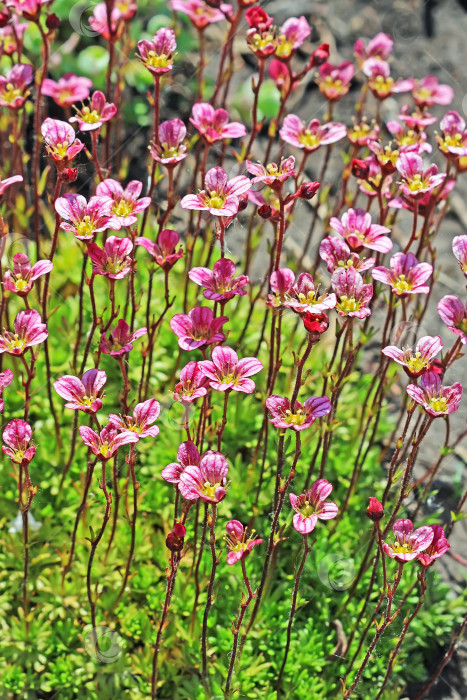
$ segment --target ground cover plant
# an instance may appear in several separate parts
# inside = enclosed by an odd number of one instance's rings
[[[0,696],[6,698],[372,698],[428,697],[456,650],[465,629],[465,591],[443,578],[443,560],[465,561],[450,540],[461,525],[467,493],[460,479],[453,482],[453,508],[427,508],[446,460],[456,454],[467,432],[462,419],[463,348],[467,340],[467,303],[458,293],[443,295],[430,311],[441,269],[436,249],[441,235],[449,237],[449,198],[467,166],[467,128],[462,115],[450,108],[454,89],[430,75],[391,76],[392,38],[385,33],[357,42],[349,59],[336,65],[329,44],[318,42],[307,16],[278,21],[251,0],[173,0],[169,3],[106,0],[91,6],[36,0],[7,0],[0,11],[1,258],[0,405],[2,419]],[[450,255],[459,262],[453,293],[467,275],[467,234],[450,239]],[[398,105],[397,119],[384,118],[387,99]],[[307,94],[305,111],[292,108],[296,94]],[[429,444],[429,467],[420,469],[420,456]]]

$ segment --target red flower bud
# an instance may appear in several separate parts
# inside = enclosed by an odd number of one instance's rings
[[[184,545],[184,538],[186,534],[186,529],[182,523],[175,523],[172,532],[167,535],[166,541],[166,545],[169,550],[173,552],[178,552],[182,550]]]
[[[55,30],[59,28],[60,24],[60,20],[56,14],[52,13],[47,16],[46,23],[46,25],[49,30]]]
[[[265,204],[258,208],[258,213],[260,217],[264,219],[268,219],[271,217],[272,211],[271,207],[269,205]]]
[[[369,497],[369,505],[366,512],[368,517],[374,522],[379,522],[384,516],[384,510],[382,505],[378,499],[373,497]]]
[[[309,64],[309,69],[319,66],[326,62],[328,60],[330,52],[329,49],[329,44],[325,43],[321,45],[312,53]]]
[[[255,6],[248,9],[245,14],[245,18],[247,22],[251,28],[259,28],[263,30],[268,28],[273,24],[273,20],[261,7]]]
[[[219,8],[221,4],[221,0],[205,0],[206,4],[210,7],[217,9]]]
[[[320,182],[315,182],[309,181],[311,182],[306,182],[301,185],[297,191],[294,196],[295,197],[307,200],[309,200],[313,198],[320,186]]]
[[[8,10],[4,10],[0,12],[0,28],[7,26],[10,20],[11,19]]]
[[[238,196],[239,201],[238,210],[239,212],[245,210],[248,204],[249,198],[248,200],[248,195],[249,194],[245,193]]]
[[[78,169],[75,167],[71,167],[69,168],[64,168],[63,171],[58,174],[59,178],[62,182],[69,183],[76,181],[78,174]]]
[[[369,174],[369,166],[364,160],[358,159],[353,159],[351,169],[354,176],[359,179],[366,180]]]

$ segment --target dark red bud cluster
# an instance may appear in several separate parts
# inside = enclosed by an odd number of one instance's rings
[[[58,29],[60,25],[60,20],[59,18],[56,14],[52,13],[47,16],[46,23],[46,25],[49,30],[54,30]]]
[[[352,162],[351,169],[352,173],[356,178],[364,180],[368,179],[369,171],[369,165],[364,160],[358,159],[353,159]]]
[[[166,539],[166,545],[169,550],[173,552],[178,552],[182,550],[184,545],[184,538],[186,534],[186,530],[185,526],[181,523],[175,523],[171,533],[169,533]]]
[[[78,169],[75,167],[68,168],[64,168],[58,175],[60,180],[65,183],[71,183],[77,180],[78,174]]]
[[[261,218],[265,219],[269,219],[271,217],[272,213],[272,209],[268,204],[264,204],[258,208],[258,214]]]

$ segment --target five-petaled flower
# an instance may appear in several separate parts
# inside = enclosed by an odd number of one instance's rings
[[[362,209],[354,209],[352,208],[343,214],[340,220],[335,217],[331,217],[330,222],[331,228],[344,238],[351,249],[359,252],[363,247],[383,253],[389,252],[392,248],[392,241],[384,234],[391,233],[389,228],[376,224],[373,224],[371,214]]]
[[[54,382],[54,389],[58,395],[67,401],[64,407],[75,410],[80,410],[89,414],[94,414],[102,407],[103,389],[107,379],[105,371],[96,369],[90,369],[84,373],[81,379],[72,375],[65,375]]]
[[[96,191],[97,195],[110,197],[113,200],[112,215],[119,220],[123,227],[131,226],[137,222],[137,214],[147,208],[151,203],[151,197],[146,197],[138,198],[142,190],[143,184],[139,181],[133,180],[129,182],[125,190],[120,183],[112,179],[106,179],[98,185]]]
[[[208,380],[195,361],[190,361],[180,372],[179,381],[174,388],[173,399],[185,406],[187,406],[197,399],[206,395],[207,391]]]
[[[0,76],[0,106],[7,107],[11,109],[18,109],[23,106],[28,96],[30,91],[28,87],[33,81],[33,69],[31,65],[19,63],[13,66],[5,76]]]
[[[158,76],[163,74],[171,70],[173,66],[173,62],[177,46],[175,33],[172,28],[161,27],[155,34],[152,40],[140,40],[137,45],[138,52],[137,56],[141,60],[143,64],[153,75]]]
[[[186,14],[197,29],[202,30],[210,24],[221,21],[226,19],[226,16],[231,16],[232,12],[232,6],[221,2],[218,8],[212,6],[203,0],[171,0],[170,5],[173,10]]]
[[[428,294],[430,289],[425,283],[431,275],[433,271],[432,265],[428,263],[419,263],[413,252],[405,254],[400,251],[390,258],[390,269],[380,266],[373,268],[372,275],[374,279],[383,283],[391,286],[393,293],[400,297],[404,297],[413,294]]]
[[[238,520],[231,520],[226,525],[226,534],[224,537],[229,551],[227,555],[227,564],[232,565],[236,563],[247,556],[255,546],[260,544],[264,541],[259,538],[255,538],[255,530],[248,531],[248,527],[244,527]]]
[[[215,109],[210,103],[195,103],[192,109],[192,116],[189,120],[195,127],[206,141],[211,144],[223,139],[238,138],[246,135],[246,129],[244,125],[239,122],[229,122],[229,113],[224,109]]]
[[[94,243],[90,243],[88,247],[89,256],[93,266],[93,274],[103,275],[113,280],[121,279],[131,272],[132,266],[132,261],[130,254],[133,249],[133,242],[128,238],[120,238],[116,236],[110,236],[105,242],[103,249],[98,246]]]
[[[433,532],[433,538],[431,544],[422,552],[418,555],[417,560],[425,567],[429,566],[438,558],[450,549],[450,545],[445,535],[443,527],[439,525],[429,525]]]
[[[164,270],[170,270],[173,266],[183,255],[183,250],[182,245],[177,249],[180,238],[177,232],[171,229],[165,229],[159,233],[156,243],[145,237],[136,238],[135,245],[140,245],[146,249],[148,253],[152,256],[157,264]]]
[[[437,307],[439,315],[441,319],[451,331],[460,337],[463,344],[467,344],[467,303],[465,304],[457,297],[453,295],[445,295],[439,302]]]
[[[190,351],[207,345],[225,340],[225,335],[221,331],[222,326],[228,321],[228,316],[222,316],[215,318],[212,310],[207,307],[196,307],[187,314],[177,314],[173,316],[170,322],[170,326],[173,332],[177,335],[179,347],[184,350]]]
[[[293,114],[291,114],[285,117],[282,127],[279,132],[281,139],[291,145],[304,150],[309,153],[313,152],[322,146],[332,144],[340,140],[346,136],[347,132],[345,125],[334,122],[328,122],[321,125],[318,119],[311,120],[308,125],[299,117]]]
[[[263,365],[256,357],[246,357],[239,360],[237,353],[232,348],[225,346],[217,346],[212,350],[211,360],[199,361],[198,366],[208,379],[211,387],[216,390],[221,391],[231,390],[251,394],[255,389],[255,383],[249,378],[259,372],[263,369]]]
[[[292,288],[295,282],[295,276],[292,270],[288,268],[280,268],[272,273],[270,277],[270,285],[272,294],[268,294],[268,299],[266,303],[269,307],[276,308],[283,307],[288,298],[291,293]]]
[[[86,426],[80,426],[79,430],[82,440],[91,450],[94,455],[103,461],[109,460],[117,451],[121,446],[132,443],[138,442],[139,438],[135,432],[128,430],[119,432],[114,425],[108,424],[98,433]]]
[[[193,501],[200,498],[207,502],[214,503],[220,502],[226,496],[226,479],[228,472],[228,464],[227,460],[220,452],[214,451],[207,451],[202,456],[198,465],[187,465],[180,475],[179,486],[181,495],[188,501]]]
[[[399,363],[410,377],[417,377],[431,369],[434,358],[442,349],[443,345],[439,336],[424,336],[417,342],[415,351],[410,348],[406,348],[400,349],[395,346],[388,346],[382,349],[383,354]]]
[[[112,356],[120,356],[129,352],[133,349],[133,341],[147,333],[147,327],[142,327],[130,334],[130,328],[128,323],[123,319],[119,319],[116,326],[108,336],[104,333],[101,335],[100,344],[100,349],[104,354],[108,354]]]
[[[198,467],[200,463],[201,457],[197,447],[192,441],[185,441],[180,444],[177,451],[177,462],[171,463],[164,468],[161,473],[162,478],[169,483],[178,484],[182,473],[188,466]]]
[[[281,161],[278,165],[272,162],[265,166],[259,163],[254,163],[248,160],[246,162],[246,167],[249,173],[254,175],[251,184],[263,183],[275,189],[280,189],[285,180],[295,176],[295,157],[291,156]]]
[[[390,544],[386,542],[383,543],[384,552],[391,558],[395,559],[398,563],[404,563],[416,559],[420,553],[427,549],[433,541],[434,533],[431,527],[427,526],[423,526],[415,530],[412,522],[408,519],[397,519],[393,525],[393,531],[395,539],[394,543]]]
[[[91,241],[96,233],[110,229],[115,230],[120,230],[121,226],[121,220],[112,215],[112,211],[114,204],[113,200],[107,196],[94,196],[90,198],[89,202],[81,195],[73,193],[68,193],[61,197],[57,198],[55,205],[55,209],[62,219],[61,228],[66,231],[72,232],[77,239],[83,241]]]
[[[451,386],[442,386],[440,375],[431,371],[427,371],[420,379],[420,385],[409,384],[406,389],[408,395],[430,415],[436,417],[449,414],[458,410],[462,395],[463,389],[461,382],[456,382]]]
[[[139,439],[150,437],[156,437],[159,433],[159,427],[156,425],[152,425],[158,418],[161,410],[159,402],[152,398],[135,405],[132,416],[127,415],[121,416],[114,414],[109,414],[109,423],[120,430],[124,432],[129,430],[135,433]]]
[[[467,277],[467,235],[461,235],[454,237],[452,243],[452,248],[454,255],[458,261],[463,274]]]
[[[27,422],[21,419],[12,419],[6,426],[3,432],[3,440],[6,445],[2,445],[2,452],[15,463],[26,465],[30,463],[34,456],[36,451],[36,447],[30,444],[32,436],[32,428]]]
[[[336,309],[341,316],[355,317],[361,319],[365,318],[371,314],[371,310],[368,305],[373,295],[373,284],[363,284],[363,279],[359,272],[353,267],[336,269],[332,275],[331,281],[332,287],[336,295],[337,299]]]
[[[467,156],[467,133],[465,120],[455,111],[448,111],[440,122],[441,134],[437,134],[436,138],[440,150],[444,155],[456,158],[460,156],[464,157]]]
[[[174,119],[165,121],[160,124],[158,130],[159,144],[151,144],[150,149],[151,156],[157,161],[171,168],[187,156],[187,147],[184,141],[187,132],[185,124],[182,120],[176,118]]]
[[[4,401],[2,397],[3,390],[12,383],[14,377],[13,373],[10,369],[6,369],[0,373],[0,411],[3,411],[4,407]]]
[[[356,270],[362,272],[371,268],[375,263],[375,258],[362,258],[355,252],[351,252],[350,248],[345,241],[336,236],[330,236],[321,241],[319,249],[319,254],[322,260],[326,263],[327,269],[332,274],[336,269],[341,268],[353,267]]]
[[[299,495],[289,494],[290,503],[295,513],[293,517],[293,525],[296,531],[303,535],[307,535],[315,529],[318,520],[327,520],[335,518],[338,512],[338,506],[333,502],[326,500],[333,490],[333,485],[324,479],[318,479],[307,492]]]
[[[72,73],[67,73],[56,81],[48,78],[44,79],[42,86],[42,94],[52,98],[60,107],[70,107],[78,101],[83,101],[88,99],[93,83],[88,77],[79,77]]]
[[[212,216],[231,217],[236,215],[239,209],[240,202],[239,197],[251,188],[252,182],[245,176],[237,176],[229,180],[226,171],[220,167],[214,167],[206,173],[204,184],[205,189],[196,194],[191,194],[184,196],[180,203],[183,208],[193,210],[208,211]]]
[[[444,105],[450,104],[454,96],[454,91],[452,87],[448,85],[439,83],[438,79],[434,76],[427,76],[419,80],[412,79],[412,95],[417,105],[421,108],[429,107],[435,104]]]
[[[355,70],[353,63],[346,61],[336,66],[328,62],[322,64],[319,68],[318,86],[320,91],[328,100],[333,101],[337,100],[344,96],[349,90],[351,81],[354,76]]]
[[[446,179],[446,173],[438,173],[438,168],[434,163],[425,169],[422,157],[416,153],[412,152],[401,152],[396,162],[396,167],[402,178],[400,185],[401,192],[406,196],[412,198],[419,198],[424,194],[432,191]]]
[[[227,301],[237,295],[243,296],[247,293],[243,288],[249,283],[249,278],[243,274],[235,278],[236,267],[234,262],[223,257],[215,263],[212,272],[209,268],[199,267],[194,267],[189,272],[189,278],[197,284],[205,288],[202,293],[206,299],[214,301]]]
[[[90,131],[100,129],[104,123],[110,120],[117,113],[117,108],[115,104],[106,102],[106,96],[100,91],[95,91],[92,96],[89,105],[84,106],[80,109],[76,109],[76,115],[69,119],[70,122],[77,122],[80,131]]]
[[[302,16],[298,18],[294,17],[288,18],[280,28],[278,34],[275,55],[282,60],[287,60],[292,57],[296,50],[302,46],[304,42],[311,34],[311,29],[305,17]]]
[[[324,293],[320,295],[318,286],[316,286],[312,277],[309,273],[301,273],[298,278],[297,282],[291,287],[288,293],[288,298],[283,302],[283,306],[290,308],[298,314],[304,314],[308,311],[315,314],[323,312],[336,307],[336,298],[335,294]]]
[[[268,419],[275,427],[281,430],[290,429],[299,432],[310,427],[315,421],[319,417],[329,414],[331,410],[331,404],[328,397],[311,397],[305,400],[303,404],[296,400],[293,410],[292,409],[290,400],[288,398],[273,394],[266,399],[266,406],[272,417]]]
[[[26,296],[31,289],[35,280],[39,277],[50,272],[53,268],[53,263],[49,260],[40,260],[31,266],[28,256],[22,253],[16,253],[13,257],[13,269],[5,272],[3,281],[5,289],[21,296]]]
[[[14,322],[14,332],[6,331],[0,337],[0,354],[4,352],[13,355],[23,355],[27,348],[40,344],[48,337],[47,325],[42,322],[39,312],[33,309],[28,309],[18,313]]]
[[[56,166],[57,170],[62,171],[78,154],[84,148],[84,144],[78,139],[72,126],[66,122],[49,118],[42,123],[41,132],[46,144],[46,149]]]

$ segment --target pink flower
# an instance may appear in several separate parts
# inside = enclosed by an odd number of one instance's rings
[[[382,33],[378,33],[374,38],[369,41],[366,45],[362,39],[357,40],[354,45],[354,54],[361,68],[368,58],[377,58],[381,60],[387,60],[391,55],[393,48],[393,40],[388,34]]]
[[[0,411],[3,411],[4,407],[4,401],[2,397],[3,390],[12,383],[14,377],[13,373],[10,369],[6,369],[0,373]]]
[[[442,415],[447,415],[458,410],[463,390],[462,384],[457,382],[450,386],[443,387],[439,375],[430,371],[421,376],[420,381],[420,386],[414,385],[408,385],[406,389],[409,396],[429,414],[435,417]]]
[[[23,178],[21,175],[17,175],[8,178],[4,180],[0,181],[0,200],[7,188],[18,182],[23,182]]]
[[[109,197],[105,196],[92,196],[88,203],[82,195],[72,193],[68,193],[61,197],[57,198],[55,205],[56,210],[63,220],[61,226],[62,229],[74,233],[75,238],[84,241],[91,241],[96,233],[110,229],[116,230],[120,230],[121,226],[120,219],[112,215],[112,211],[114,204],[113,200]]]
[[[307,126],[304,121],[294,114],[290,114],[285,117],[282,127],[279,132],[280,136],[286,143],[309,152],[313,152],[323,145],[328,145],[337,142],[346,136],[347,132],[345,125],[335,122],[331,122],[321,125],[318,119],[311,120]]]
[[[255,177],[251,180],[251,184],[263,183],[272,187],[281,187],[283,182],[290,177],[294,177],[296,173],[294,168],[295,162],[295,158],[291,156],[280,162],[279,166],[275,163],[269,163],[266,167],[259,163],[254,163],[248,160],[246,162],[246,167],[249,173],[253,174]]]
[[[170,6],[172,10],[186,14],[195,27],[199,30],[203,29],[208,25],[226,19],[226,16],[231,16],[232,12],[232,6],[224,3],[220,4],[218,9],[201,0],[170,0]]]
[[[406,348],[400,349],[395,346],[388,346],[382,349],[382,353],[402,365],[409,376],[416,377],[430,370],[435,357],[442,349],[443,345],[439,336],[432,337],[430,336],[423,336],[416,344],[415,352],[410,348]]]
[[[450,545],[445,535],[444,529],[439,525],[431,525],[429,526],[433,531],[433,539],[430,545],[422,552],[418,555],[417,560],[424,566],[429,566],[438,558],[450,549]]]
[[[402,191],[406,196],[418,198],[425,193],[430,192],[436,187],[442,183],[446,176],[446,173],[438,173],[438,167],[433,163],[428,169],[424,170],[423,159],[418,154],[411,152],[401,153],[396,163],[396,167],[403,179],[400,185]]]
[[[243,274],[235,278],[236,266],[231,260],[224,258],[215,263],[212,272],[209,268],[198,267],[192,268],[189,272],[189,278],[197,284],[205,288],[203,294],[206,299],[216,301],[224,301],[232,299],[236,295],[244,295],[248,292],[242,288],[249,283],[249,278]]]
[[[452,244],[452,248],[454,255],[458,261],[461,269],[464,275],[467,276],[467,235],[462,235],[454,237]]]
[[[208,380],[195,361],[190,361],[180,372],[179,380],[174,389],[173,399],[185,406],[187,406],[194,401],[207,394],[207,388]]]
[[[130,238],[120,238],[116,236],[110,236],[105,242],[103,249],[98,246],[94,243],[90,243],[88,247],[88,253],[93,266],[93,274],[103,275],[111,279],[121,279],[131,272],[132,266],[132,261],[130,254],[133,249],[133,244]]]
[[[461,156],[463,157],[467,156],[467,140],[466,121],[455,111],[448,111],[440,122],[440,126],[442,131],[441,135],[436,136],[439,148],[442,153],[446,155],[452,155],[455,157]]]
[[[144,237],[136,238],[135,245],[140,245],[146,249],[148,253],[152,256],[157,264],[164,270],[170,270],[173,266],[183,255],[183,249],[181,246],[177,249],[180,238],[176,231],[169,229],[165,229],[160,232],[156,243]]]
[[[179,487],[181,495],[187,500],[192,501],[196,500],[200,498],[207,502],[217,503],[225,498],[226,492],[225,485],[228,472],[228,463],[226,459],[220,452],[213,451],[209,451],[204,453],[200,460],[199,465],[187,465],[180,475]]]
[[[286,20],[279,31],[278,44],[276,48],[275,55],[284,60],[289,59],[298,48],[300,48],[305,41],[311,34],[311,29],[305,17],[301,16],[300,18],[292,17]]]
[[[295,513],[293,520],[293,525],[297,532],[303,535],[307,535],[315,529],[318,520],[327,520],[335,518],[338,512],[338,506],[333,502],[325,500],[333,491],[333,487],[326,479],[318,479],[307,492],[298,496],[292,493],[289,494],[290,503]]]
[[[103,461],[109,460],[117,451],[121,446],[133,443],[138,442],[139,438],[137,434],[129,430],[119,432],[112,424],[108,424],[98,433],[86,426],[80,426],[79,430],[82,440],[91,450],[94,455]]]
[[[46,149],[52,159],[60,170],[67,166],[78,154],[84,148],[84,144],[76,138],[75,132],[72,126],[66,122],[49,118],[42,123],[41,132],[46,144]]]
[[[31,266],[28,256],[22,253],[18,253],[13,256],[13,270],[7,270],[4,275],[4,285],[5,289],[21,296],[26,296],[31,289],[35,280],[39,277],[50,272],[53,268],[53,263],[49,260],[41,260]]]
[[[105,2],[101,2],[94,6],[93,11],[93,15],[89,20],[89,24],[92,29],[103,37],[106,41],[110,41],[109,24],[107,14],[107,8]],[[114,7],[111,12],[110,22],[113,38],[116,39],[120,38],[123,31],[123,20],[128,18],[123,15],[129,14],[132,5],[136,12],[136,3],[129,3],[128,11],[121,13],[117,7]],[[121,2],[120,5],[124,6],[126,2]]]
[[[103,333],[100,340],[100,349],[104,354],[108,354],[112,356],[119,356],[129,352],[133,349],[133,341],[147,333],[147,328],[143,327],[131,333],[128,323],[124,319],[119,319],[115,328],[113,329],[108,337]]]
[[[146,68],[154,75],[161,75],[171,70],[173,66],[173,62],[177,46],[175,33],[172,28],[161,27],[155,34],[152,40],[142,40],[138,42],[137,47],[139,53],[136,54]]]
[[[177,484],[179,483],[182,472],[189,466],[199,467],[201,458],[198,450],[195,444],[189,440],[181,443],[177,451],[177,462],[169,464],[162,470],[161,475],[163,479],[169,483]]]
[[[36,449],[34,445],[29,445],[32,437],[32,428],[27,422],[21,419],[14,419],[6,425],[2,438],[6,445],[2,445],[2,452],[15,463],[26,465],[30,463],[34,456]]]
[[[319,294],[319,286],[316,286],[310,273],[301,273],[298,278],[297,282],[293,285],[288,294],[288,298],[283,302],[283,306],[290,308],[298,314],[304,314],[308,311],[315,314],[329,310],[336,306],[336,298],[335,294]]]
[[[90,131],[100,129],[104,123],[110,120],[117,113],[117,108],[115,104],[106,102],[105,94],[100,91],[94,91],[89,106],[85,106],[80,110],[76,109],[76,116],[70,118],[69,122],[77,122],[80,131]]]
[[[187,314],[177,314],[173,316],[170,322],[170,326],[172,330],[179,339],[178,342],[180,348],[188,351],[196,349],[207,345],[225,340],[225,336],[221,331],[222,326],[229,320],[227,316],[222,316],[215,318],[212,310],[207,307],[196,307]]]
[[[271,274],[270,279],[270,286],[273,294],[268,294],[268,301],[265,301],[267,305],[273,308],[283,307],[288,297],[295,282],[295,276],[292,270],[288,268],[281,268]]]
[[[364,247],[380,252],[386,253],[390,251],[392,247],[392,240],[383,234],[390,233],[390,229],[380,225],[372,224],[372,219],[370,214],[362,209],[351,209],[345,212],[340,220],[335,217],[331,217],[330,222],[331,228],[344,238],[350,247],[356,251]]]
[[[93,83],[88,77],[79,77],[72,73],[67,73],[57,81],[48,78],[44,79],[42,89],[42,94],[52,98],[57,105],[64,107],[70,107],[76,102],[88,99]]]
[[[31,65],[19,63],[13,66],[5,76],[0,76],[0,105],[12,109],[18,109],[23,106],[30,92],[28,87],[33,81],[33,69]]]
[[[363,71],[368,78],[368,86],[377,99],[383,100],[396,93],[409,92],[413,86],[411,80],[399,80],[395,81],[390,75],[390,67],[387,62],[376,58],[371,58],[364,62]]]
[[[139,440],[148,437],[156,437],[159,433],[159,427],[156,425],[152,425],[157,419],[161,410],[159,402],[154,399],[149,399],[136,405],[133,411],[133,416],[121,416],[114,414],[109,414],[109,423],[121,431],[125,432],[128,431],[134,432],[137,436]]]
[[[255,383],[247,377],[255,375],[263,369],[263,365],[256,357],[246,357],[240,360],[236,352],[231,348],[227,346],[218,346],[213,349],[211,356],[212,360],[201,361],[197,364],[201,370],[208,379],[211,387],[216,390],[221,391],[231,390],[251,394],[255,389]]]
[[[18,17],[15,15],[10,23],[3,27],[0,27],[0,55],[12,56],[18,49],[18,42],[21,41],[25,31],[29,24],[19,22]]]
[[[102,406],[103,391],[101,391],[107,380],[106,373],[102,370],[92,369],[85,372],[81,380],[77,377],[70,375],[64,375],[54,383],[54,388],[57,394],[68,402],[64,407],[76,410],[80,410],[89,414],[95,414]]]
[[[322,240],[319,249],[319,255],[326,264],[329,272],[333,273],[336,269],[344,267],[354,267],[355,270],[362,272],[371,268],[375,262],[375,258],[360,258],[358,254],[351,251],[346,242],[335,236],[329,237]]]
[[[30,20],[37,20],[41,12],[42,6],[49,4],[52,0],[6,0],[5,5],[12,9],[18,15]]]
[[[413,253],[406,254],[399,252],[390,258],[390,269],[381,266],[375,267],[372,271],[372,275],[374,279],[385,284],[389,284],[392,288],[393,293],[400,297],[404,297],[411,294],[428,294],[429,286],[424,284],[431,275],[433,271],[433,267],[428,263],[419,263]]]
[[[208,103],[195,103],[192,109],[192,115],[190,121],[204,138],[209,143],[214,143],[223,139],[238,138],[246,135],[246,129],[244,125],[239,122],[229,122],[229,113],[224,109],[216,109]]]
[[[379,138],[380,130],[379,126],[375,122],[368,123],[365,117],[360,123],[354,123],[347,131],[348,140],[353,144],[361,146],[368,146]]]
[[[237,176],[230,180],[228,180],[227,172],[220,167],[214,167],[206,173],[204,185],[205,189],[201,191],[196,195],[193,194],[184,196],[180,203],[183,209],[207,211],[214,216],[231,217],[237,214],[239,207],[239,196],[248,191],[251,187],[251,182],[246,176]]]
[[[460,337],[463,344],[467,344],[467,304],[465,304],[457,297],[453,295],[445,295],[439,302],[437,307],[439,315],[441,319],[451,331]]]
[[[143,187],[141,182],[134,180],[130,181],[124,190],[120,183],[112,179],[106,179],[97,186],[96,192],[98,196],[103,196],[110,197],[113,201],[112,215],[119,220],[123,227],[131,226],[137,222],[137,214],[149,207],[151,203],[151,197],[145,197],[138,199]]]
[[[454,91],[451,86],[444,84],[439,84],[438,79],[434,76],[427,76],[420,80],[413,80],[412,95],[417,105],[423,108],[431,106],[435,104],[443,105],[447,105],[451,103],[454,97]]]
[[[224,536],[229,552],[227,555],[227,564],[232,565],[244,558],[249,554],[254,547],[262,543],[263,539],[255,539],[255,529],[248,535],[248,527],[244,527],[238,520],[231,520],[226,525],[226,535]]]
[[[390,120],[386,125],[387,129],[395,139],[400,153],[405,152],[412,151],[420,155],[425,152],[432,153],[432,146],[428,143],[426,132],[417,130],[402,124],[395,120]],[[393,158],[397,153],[397,151],[391,151],[391,155],[394,160],[394,165],[398,158]],[[386,147],[386,151],[390,147]]]
[[[373,288],[372,284],[364,284],[361,274],[352,267],[341,269],[336,269],[332,276],[331,281],[332,287],[337,297],[336,309],[341,316],[357,317],[361,319],[365,318],[371,314],[371,310],[368,305],[373,295]]]
[[[28,309],[18,313],[14,322],[14,332],[4,331],[4,335],[0,335],[0,354],[4,352],[13,355],[23,355],[27,348],[40,344],[48,337],[48,332],[45,324],[42,323],[40,314],[36,310]]]
[[[344,96],[349,90],[351,81],[354,76],[355,70],[353,63],[346,61],[336,66],[328,62],[322,64],[319,68],[318,86],[320,91],[327,99],[332,101],[337,100]]]
[[[424,109],[421,110],[417,108],[414,112],[409,112],[409,105],[404,105],[401,110],[400,114],[398,116],[399,119],[404,122],[409,129],[415,129],[422,130],[436,122],[436,117],[434,117]]]
[[[330,400],[326,397],[311,397],[305,400],[303,404],[296,400],[294,410],[292,413],[290,399],[273,394],[266,399],[266,406],[272,417],[269,420],[275,427],[281,430],[290,429],[299,432],[308,428],[315,422],[316,418],[329,414],[331,410],[331,405]]]
[[[151,156],[157,161],[167,165],[174,165],[187,157],[187,146],[183,143],[187,132],[185,125],[182,120],[177,118],[171,120],[165,121],[160,124],[158,130],[159,140],[159,144],[155,145],[151,145],[150,150]]]
[[[394,522],[393,529],[395,540],[394,544],[383,543],[383,548],[386,554],[400,563],[404,563],[416,559],[420,553],[427,549],[433,541],[434,533],[431,527],[425,526],[419,528],[415,530],[412,522],[408,519],[399,519]]]

